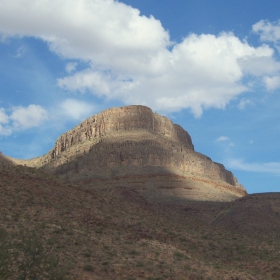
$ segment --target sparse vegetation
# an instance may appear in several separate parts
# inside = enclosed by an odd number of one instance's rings
[[[13,235],[13,239],[9,241],[7,237],[7,232],[1,227],[0,232],[1,243],[0,244],[0,273],[1,279],[16,279],[20,280],[35,279],[49,279],[58,280],[69,279],[66,277],[67,271],[66,265],[61,267],[59,257],[53,253],[51,249],[43,245],[42,240],[34,231],[31,232],[21,229],[18,235]]]
[[[245,227],[245,231],[225,228],[219,225],[209,225],[207,209],[211,209],[212,217],[222,209],[222,205],[206,204],[197,205],[189,203],[188,209],[202,208],[201,212],[188,211],[176,206],[165,206],[145,200],[136,192],[128,187],[115,186],[110,188],[95,190],[93,185],[66,182],[37,170],[25,167],[0,169],[0,279],[18,280],[23,279],[82,279],[83,276],[97,280],[110,279],[168,279],[172,280],[201,279],[205,280],[234,279],[275,280],[280,279],[280,236],[279,231],[251,232]]]
[[[93,266],[89,264],[85,264],[87,265],[84,265],[83,270],[86,271],[93,272],[94,270]]]

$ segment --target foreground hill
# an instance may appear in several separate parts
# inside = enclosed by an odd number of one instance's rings
[[[168,119],[155,113],[149,107],[133,105],[125,107],[109,109],[91,117],[59,137],[51,151],[44,156],[26,161],[11,159],[14,163],[42,169],[74,182],[82,180],[87,184],[93,182],[101,182],[100,187],[108,187],[116,184],[116,180],[121,180],[122,184],[138,190],[143,196],[156,201],[169,202],[180,202],[185,200],[226,201],[232,201],[247,194],[245,189],[238,181],[230,171],[226,170],[222,164],[213,162],[210,158],[195,151],[190,135],[181,127],[175,124]]]
[[[233,203],[224,203],[185,201],[185,205],[164,205],[148,201],[127,185],[118,184],[113,188],[96,189],[92,183],[85,186],[82,182],[73,183],[37,169],[20,166],[10,166],[0,168],[0,279],[85,279],[91,280],[116,279],[192,279],[215,280],[224,279],[228,280],[247,279],[261,280],[280,279],[280,250],[279,227],[268,224],[262,219],[254,223],[254,230],[258,235],[242,229],[244,221],[236,216],[231,217],[239,227],[232,228],[225,222],[220,225],[215,224],[241,204],[244,210],[248,201],[251,215],[258,214],[258,204],[250,201],[255,201],[255,197],[250,195]],[[267,203],[274,200],[274,194],[264,195],[258,195],[258,200]],[[273,213],[266,212],[268,221]],[[273,239],[270,233],[270,228],[274,232]],[[266,226],[268,231],[259,230]],[[213,219],[213,225],[209,218]]]
[[[90,118],[60,137],[51,151],[42,157],[24,161],[0,155],[0,279],[22,279],[125,280],[156,279],[187,280],[265,280],[280,279],[280,251],[279,194],[266,194],[248,195],[232,173],[206,156],[196,152],[189,134],[166,118],[155,114],[146,106],[129,106],[106,110]]]
[[[265,193],[261,194],[254,194],[244,197],[233,202],[228,204],[228,206],[222,211],[219,214],[212,222],[213,224],[218,225],[234,230],[238,230],[253,235],[265,234],[277,239],[280,241],[280,193]]]

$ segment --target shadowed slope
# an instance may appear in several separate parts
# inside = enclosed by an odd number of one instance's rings
[[[263,233],[279,238],[280,238],[280,193],[264,193],[262,194],[252,194],[245,197],[239,199],[229,204],[227,208],[222,211],[213,221],[213,224],[225,227],[229,229],[235,230],[257,235]]]
[[[2,152],[0,152],[0,167],[3,166],[10,166],[14,165],[13,159],[2,154]]]
[[[109,109],[91,117],[59,137],[51,151],[44,156],[25,161],[13,160],[17,164],[21,164],[32,167],[40,168],[72,181],[83,180],[112,180],[109,184],[113,185],[116,177],[122,178],[122,182],[131,177],[137,178],[149,185],[146,191],[140,191],[143,195],[157,201],[161,199],[164,203],[168,200],[182,200],[186,199],[216,201],[231,201],[247,194],[243,186],[239,184],[234,175],[221,164],[214,162],[208,157],[195,151],[190,135],[181,127],[175,124],[167,118],[152,112],[149,107],[134,105],[118,108]],[[128,180],[130,187],[135,187],[140,184]],[[168,178],[168,186],[162,182],[162,178]]]

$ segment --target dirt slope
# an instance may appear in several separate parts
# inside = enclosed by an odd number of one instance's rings
[[[218,216],[214,219],[212,223],[216,225],[222,226],[233,230],[245,232],[252,235],[264,234],[276,238],[280,239],[280,193],[264,193],[262,194],[254,194],[248,195],[233,202],[229,204],[227,208],[220,212]]]
[[[45,155],[29,160],[21,160],[6,158],[14,164],[38,168],[74,182],[82,180],[86,182],[95,181],[100,181],[107,186],[115,184],[118,177],[124,185],[137,189],[144,197],[164,203],[187,200],[206,201],[231,201],[246,195],[247,193],[244,187],[240,184],[231,171],[225,169],[222,164],[214,162],[208,157],[194,150],[194,146],[190,135],[184,129],[167,118],[159,115],[146,106],[134,105],[117,108],[112,108],[92,116],[75,127],[60,136],[55,143],[53,148]]]
[[[25,273],[32,273],[43,279],[67,279],[118,279],[216,279],[244,279],[267,280],[280,278],[279,254],[280,248],[279,239],[270,239],[262,232],[258,235],[250,235],[211,225],[189,214],[194,202],[186,202],[184,208],[158,204],[144,198],[133,189],[120,183],[113,188],[95,188],[92,181],[86,185],[82,182],[71,183],[35,169],[18,166],[0,169],[0,250],[0,267],[1,279],[17,279]],[[208,211],[213,210],[212,204]],[[59,276],[65,269],[66,273]],[[222,209],[228,206],[224,203]],[[206,203],[203,210],[207,209]]]

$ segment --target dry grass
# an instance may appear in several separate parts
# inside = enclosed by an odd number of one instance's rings
[[[18,166],[0,170],[0,195],[1,199],[0,210],[0,271],[1,279],[31,279],[31,273],[36,274],[37,279],[122,279],[175,279],[201,279],[205,280],[232,279],[254,279],[259,280],[280,279],[280,238],[271,239],[265,232],[253,234],[211,225],[205,221],[225,210],[226,206],[202,203],[200,208],[198,204],[187,202],[184,208],[162,205],[146,200],[135,190],[116,182],[113,188],[95,189],[94,182],[86,186],[78,182],[74,184],[61,180],[50,175],[30,168]],[[27,270],[30,276],[22,277]],[[27,261],[32,264],[30,270]],[[207,209],[212,213],[207,216]]]

